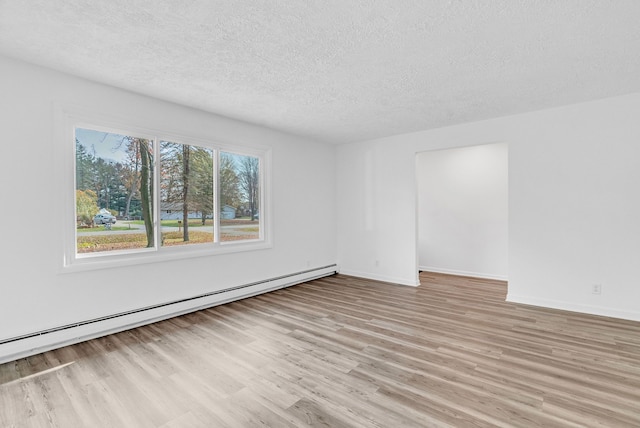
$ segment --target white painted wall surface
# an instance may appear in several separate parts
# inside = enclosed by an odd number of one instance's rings
[[[417,284],[417,239],[415,157],[417,152],[505,141],[509,146],[509,300],[537,305],[640,320],[640,289],[637,271],[640,259],[640,122],[640,94],[636,93],[597,101],[340,146],[337,151],[338,258],[342,272],[366,277],[391,280],[403,284]],[[593,283],[602,284],[602,295],[591,293]]]
[[[3,144],[3,161],[0,170],[0,185],[3,217],[0,298],[0,340],[72,323],[185,298],[335,263],[336,259],[334,147],[305,140],[285,134],[97,84],[0,56],[0,132]],[[56,225],[62,223],[61,197],[56,192],[56,173],[52,160],[61,143],[54,138],[54,103],[82,106],[135,120],[142,126],[163,129],[182,135],[198,134],[228,144],[271,146],[272,150],[273,247],[269,249],[84,272],[58,273],[62,262],[62,247]]]
[[[508,273],[508,146],[505,142],[464,148],[419,152],[416,157],[416,174],[418,190],[418,253],[420,270],[506,280]]]

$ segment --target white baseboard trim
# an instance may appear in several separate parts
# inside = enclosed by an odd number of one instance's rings
[[[334,264],[308,270],[214,292],[123,313],[91,320],[83,320],[73,324],[58,327],[17,337],[0,340],[0,364],[81,342],[138,327],[199,310],[223,304],[298,284],[315,279],[332,275],[337,272],[337,265]]]
[[[534,306],[567,311],[587,314],[636,321],[640,321],[640,312],[625,311],[611,308],[573,303],[569,302],[545,299],[516,295],[508,293],[506,299],[507,302],[516,303]]]
[[[410,279],[374,274],[368,272],[364,272],[345,269],[340,269],[339,273],[345,275],[380,281],[403,285],[412,286],[420,286],[419,280],[415,279],[410,280]]]
[[[507,276],[476,272],[449,269],[445,269],[427,266],[420,266],[418,268],[420,271],[424,271],[438,273],[449,274],[453,275],[470,277],[488,279],[504,281],[508,281]]]

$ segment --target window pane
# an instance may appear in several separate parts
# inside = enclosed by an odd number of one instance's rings
[[[220,190],[220,241],[231,241],[255,239],[260,239],[260,173],[259,169],[260,165],[259,158],[250,156],[239,155],[227,152],[221,152],[219,168]]]
[[[154,247],[153,212],[154,176],[153,178],[154,164],[152,140],[131,136],[80,128],[75,128],[76,157],[76,244],[77,254],[127,250]]]
[[[213,172],[214,161],[213,150],[196,146],[170,142],[160,141],[160,148],[161,187],[160,194],[160,216],[163,246],[209,243],[213,242],[214,183]]]

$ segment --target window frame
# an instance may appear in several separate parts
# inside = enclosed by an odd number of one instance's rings
[[[100,114],[87,113],[85,109],[55,105],[55,135],[62,148],[54,155],[59,194],[64,196],[58,200],[63,206],[56,210],[64,216],[61,220],[59,230],[62,246],[62,262],[58,269],[62,273],[169,261],[183,259],[266,249],[272,247],[271,196],[271,147],[222,142],[213,136],[194,133],[187,134],[169,129],[160,129],[132,124],[131,120]],[[154,165],[154,232],[156,236],[154,247],[131,250],[97,253],[77,253],[77,234],[75,197],[76,185],[76,160],[75,131],[77,127],[86,129],[145,138],[153,141]],[[214,242],[190,245],[162,246],[160,238],[163,229],[159,226],[160,219],[160,141],[167,141],[212,149],[214,153]],[[218,168],[221,151],[239,155],[257,157],[259,162],[260,198],[259,239],[224,241],[220,241],[220,208]]]

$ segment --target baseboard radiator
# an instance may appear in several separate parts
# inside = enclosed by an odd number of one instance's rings
[[[337,265],[333,264],[290,274],[210,292],[199,295],[177,300],[153,305],[146,307],[60,326],[5,339],[0,339],[0,364],[95,338],[115,333],[192,312],[227,303],[335,274],[338,270]]]

